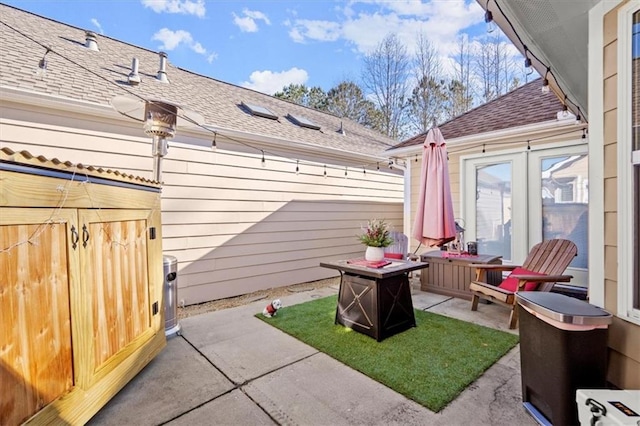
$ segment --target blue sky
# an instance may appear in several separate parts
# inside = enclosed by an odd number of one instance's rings
[[[264,0],[260,1],[212,0],[66,0],[62,1],[36,0],[2,0],[7,4],[68,24],[153,50],[167,52],[171,64],[217,79],[272,94],[290,83],[318,86],[327,91],[345,78],[360,81],[362,58],[389,33],[395,32],[411,51],[418,33],[423,32],[437,49],[445,65],[457,47],[456,37],[466,32],[472,40],[486,35],[482,10],[475,0],[430,0],[426,1],[396,0],[329,1],[323,0]]]

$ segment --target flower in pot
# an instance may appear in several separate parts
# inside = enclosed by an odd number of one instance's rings
[[[365,253],[365,259],[369,261],[381,261],[384,257],[384,248],[390,245],[394,242],[390,235],[388,224],[383,220],[373,219],[368,222],[366,228],[362,228],[364,232],[358,236],[360,242],[367,246],[367,249]]]

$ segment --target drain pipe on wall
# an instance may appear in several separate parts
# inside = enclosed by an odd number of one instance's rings
[[[389,158],[389,166],[399,170],[403,171],[403,233],[409,237],[409,252],[411,252],[411,161],[402,160],[395,158]]]

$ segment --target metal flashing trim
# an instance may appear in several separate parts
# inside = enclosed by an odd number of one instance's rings
[[[0,171],[7,171],[47,177],[57,178],[79,182],[86,182],[94,184],[98,184],[131,189],[142,190],[152,192],[160,193],[161,189],[158,187],[125,182],[92,176],[88,176],[81,173],[76,173],[51,169],[30,165],[26,165],[7,162],[0,159]]]
[[[64,162],[57,159],[58,158],[49,159],[43,156],[35,156],[25,150],[16,152],[7,147],[0,149],[0,161],[6,171],[11,165],[20,166],[34,170],[38,169],[65,174],[64,176],[76,174],[76,175],[90,177],[92,182],[121,182],[131,186],[129,187],[139,187],[160,188],[161,183],[134,175],[128,174],[115,170],[98,168],[81,164],[74,164],[68,161]]]

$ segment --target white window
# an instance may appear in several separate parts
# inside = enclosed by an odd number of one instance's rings
[[[618,254],[619,258],[618,269],[618,316],[640,323],[640,116],[640,10],[637,3],[633,2],[620,9],[618,17],[618,134],[617,142],[618,152],[618,182],[619,186],[618,203]]]
[[[524,148],[496,153],[473,154],[461,157],[462,171],[463,216],[466,223],[465,240],[477,240],[479,253],[500,255],[505,263],[521,264],[534,244],[546,239],[559,238],[572,240],[578,247],[578,254],[566,272],[574,277],[570,285],[588,287],[588,213],[589,193],[587,144],[583,138],[545,146],[536,146],[529,150]]]

